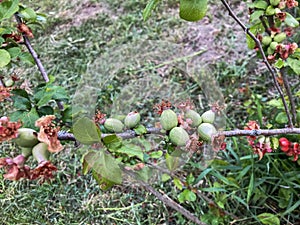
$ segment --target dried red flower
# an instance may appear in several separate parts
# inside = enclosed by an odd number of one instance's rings
[[[288,37],[292,36],[293,32],[293,29],[290,27],[288,27],[284,29],[284,31]]]
[[[17,29],[18,27],[18,31],[24,35],[25,35],[30,38],[34,38],[34,36],[30,28],[24,23],[20,23],[19,25],[18,23]]]
[[[97,110],[97,111],[93,119],[95,123],[104,124],[105,120],[106,114],[101,113],[101,111]]]
[[[11,93],[10,93],[12,89],[12,88],[0,86],[0,102],[5,100],[7,98],[11,96]]]
[[[58,132],[60,129],[60,127],[56,127],[54,123],[51,122],[55,119],[55,116],[53,115],[48,115],[43,117],[42,117],[36,121],[35,126],[40,127],[40,130],[38,134],[38,140],[47,144],[48,146],[48,150],[51,152],[58,152],[62,150],[64,148],[63,147],[58,139]]]
[[[297,7],[298,6],[298,2],[294,0],[286,0],[286,6],[289,8]]]
[[[18,130],[21,126],[21,123],[19,122],[10,122],[8,117],[1,117],[0,120],[0,142],[1,142],[5,141],[10,140],[17,137],[18,131]]]
[[[36,168],[31,171],[30,180],[40,179],[40,183],[43,183],[48,180],[53,179],[53,172],[57,171],[57,168],[49,161],[42,161]]]
[[[19,180],[22,178],[30,178],[30,168],[24,164],[26,160],[26,159],[23,155],[19,155],[14,158],[0,158],[0,168],[5,168],[6,173],[2,176],[6,179],[9,180]]]
[[[161,115],[163,111],[171,108],[172,106],[171,102],[167,100],[162,100],[162,102],[154,105],[153,108],[155,113],[158,113],[156,114]]]
[[[280,21],[284,22],[286,18],[286,13],[284,12],[280,12],[276,14],[276,16]]]

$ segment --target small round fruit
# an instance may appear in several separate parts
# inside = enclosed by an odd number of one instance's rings
[[[48,145],[42,142],[38,144],[33,147],[32,152],[33,157],[39,162],[37,163],[39,163],[43,161],[48,161],[50,154],[50,152],[48,150]]]
[[[27,158],[32,155],[32,147],[21,147],[21,151],[23,156],[26,158]]]
[[[5,80],[4,83],[6,87],[10,87],[14,85],[14,83],[15,83],[13,79],[9,78],[10,79]]]
[[[209,110],[205,112],[204,112],[201,116],[203,122],[206,123],[210,123],[212,124],[214,122],[215,118],[215,112],[211,111],[213,110]]]
[[[181,127],[175,127],[170,131],[169,136],[170,140],[174,145],[179,146],[185,146],[188,140],[189,140],[189,136],[187,132]]]
[[[137,126],[140,122],[141,117],[139,113],[137,112],[130,112],[125,118],[124,122],[126,127],[131,128],[133,128]]]
[[[274,41],[272,42],[271,42],[269,47],[273,50],[275,50],[278,44],[279,43]]]
[[[282,32],[283,33],[280,33],[274,36],[274,42],[278,42],[279,43],[285,40],[287,36],[286,37],[286,33]]]
[[[17,145],[21,147],[25,147],[29,148],[34,146],[35,145],[39,142],[37,138],[37,132],[35,130],[28,128],[19,128],[18,131],[18,137],[15,139],[14,140]]]
[[[201,124],[200,124],[197,131],[198,131],[198,135],[205,141],[211,141],[211,139],[212,135],[216,133],[217,132],[215,127],[210,123],[203,123]]]
[[[268,45],[272,42],[272,38],[269,36],[264,36],[262,39],[262,44],[265,46],[270,46]]]
[[[161,115],[160,119],[160,123],[161,123],[163,129],[167,131],[170,130],[178,125],[178,121],[176,113],[173,110],[169,109],[168,110],[164,110]]]
[[[191,126],[194,127],[198,127],[202,122],[202,118],[196,111],[192,110],[188,110],[185,114],[185,117],[192,120],[192,122]]]
[[[124,125],[120,120],[112,118],[109,118],[108,120],[107,118],[104,124],[104,127],[110,132],[114,132],[118,133],[122,132],[122,131],[124,127]]]

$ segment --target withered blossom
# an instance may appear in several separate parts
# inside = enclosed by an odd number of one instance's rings
[[[53,153],[61,151],[63,148],[63,147],[58,139],[58,132],[60,129],[60,127],[56,127],[54,123],[51,122],[55,119],[55,116],[53,115],[48,115],[42,117],[36,121],[35,126],[40,127],[40,130],[38,134],[38,140],[47,144],[48,146],[48,150]]]
[[[57,168],[49,161],[42,161],[36,168],[32,170],[30,174],[30,178],[31,180],[40,179],[40,183],[43,183],[48,180],[53,179],[54,175],[53,176],[53,172],[57,171]]]
[[[21,123],[19,122],[10,122],[8,117],[1,117],[0,120],[0,142],[7,141],[16,138],[18,134],[18,130],[21,126]]]
[[[162,100],[162,102],[154,105],[153,108],[155,113],[158,113],[156,114],[161,115],[163,111],[171,108],[172,106],[171,102],[167,100]]]
[[[0,102],[4,101],[6,99],[11,96],[11,95],[10,91],[11,93],[12,88],[0,86]]]
[[[5,172],[7,172],[3,175],[4,179],[18,181],[16,180],[20,180],[22,178],[30,178],[30,168],[24,164],[26,160],[26,159],[23,155],[19,155],[14,158],[0,158],[0,168],[5,168]]]

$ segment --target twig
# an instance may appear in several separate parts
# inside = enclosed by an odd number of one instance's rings
[[[231,8],[225,0],[220,0],[228,11],[230,16],[242,27],[245,32],[246,33],[254,40],[263,58],[263,61],[266,66],[270,72],[272,76],[273,80],[273,82],[282,100],[286,114],[287,114],[288,122],[289,127],[293,128],[293,122],[291,118],[290,110],[289,109],[282,90],[276,78],[276,73],[274,69],[270,64],[268,61],[266,56],[263,50],[262,46],[260,42],[256,37],[243,23],[235,14],[232,10]]]
[[[29,38],[23,33],[22,34],[24,41],[24,43],[30,53],[34,59],[35,62],[39,70],[42,75],[43,78],[46,83],[49,82],[49,78],[45,69],[39,58],[38,54],[35,51],[31,45]],[[22,24],[22,21],[20,17],[19,17],[17,13],[15,14],[15,18],[18,24]]]
[[[292,118],[295,125],[297,123],[296,118],[297,117],[296,110],[295,102],[293,96],[292,98],[292,93],[289,82],[288,82],[286,74],[286,67],[284,67],[280,69],[280,71],[282,78],[283,82],[286,92],[287,95],[290,103],[291,108]]]
[[[271,136],[285,134],[300,134],[300,128],[283,128],[281,129],[275,129],[267,130],[269,129],[250,130],[241,130],[223,131],[218,131],[214,136],[214,137],[223,136],[227,137],[238,136],[260,136],[258,135]]]
[[[240,136],[257,136],[261,135],[268,136],[272,136],[286,134],[300,134],[300,128],[282,128],[280,129],[273,129],[267,130],[269,129],[249,130],[242,130],[238,129],[229,131],[218,131],[214,136],[214,137],[223,136],[227,137]],[[130,130],[122,133],[118,133],[116,134],[117,136],[122,138],[123,139],[130,139],[139,136],[134,131]],[[74,141],[76,140],[73,134],[71,133],[60,131],[58,134],[58,139],[61,140],[67,140]],[[159,128],[148,128],[147,130],[147,134],[155,134],[164,135],[160,130]],[[113,134],[105,134],[101,133],[101,138],[103,138]]]
[[[138,183],[144,188],[152,194],[166,205],[175,210],[184,216],[188,219],[196,224],[201,225],[207,225],[206,223],[202,222],[194,215],[189,211],[176,202],[165,194],[162,194],[153,188],[152,186],[145,182],[139,179],[135,179],[137,183]],[[135,174],[128,170],[124,169],[123,168],[123,172],[134,178],[135,176]]]

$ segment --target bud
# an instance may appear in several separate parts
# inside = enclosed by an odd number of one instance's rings
[[[286,33],[282,32],[283,33],[280,33],[276,35],[275,34],[274,41],[279,43],[285,40],[286,38]]]
[[[278,42],[271,42],[270,47],[272,50],[275,50],[278,44]]]

